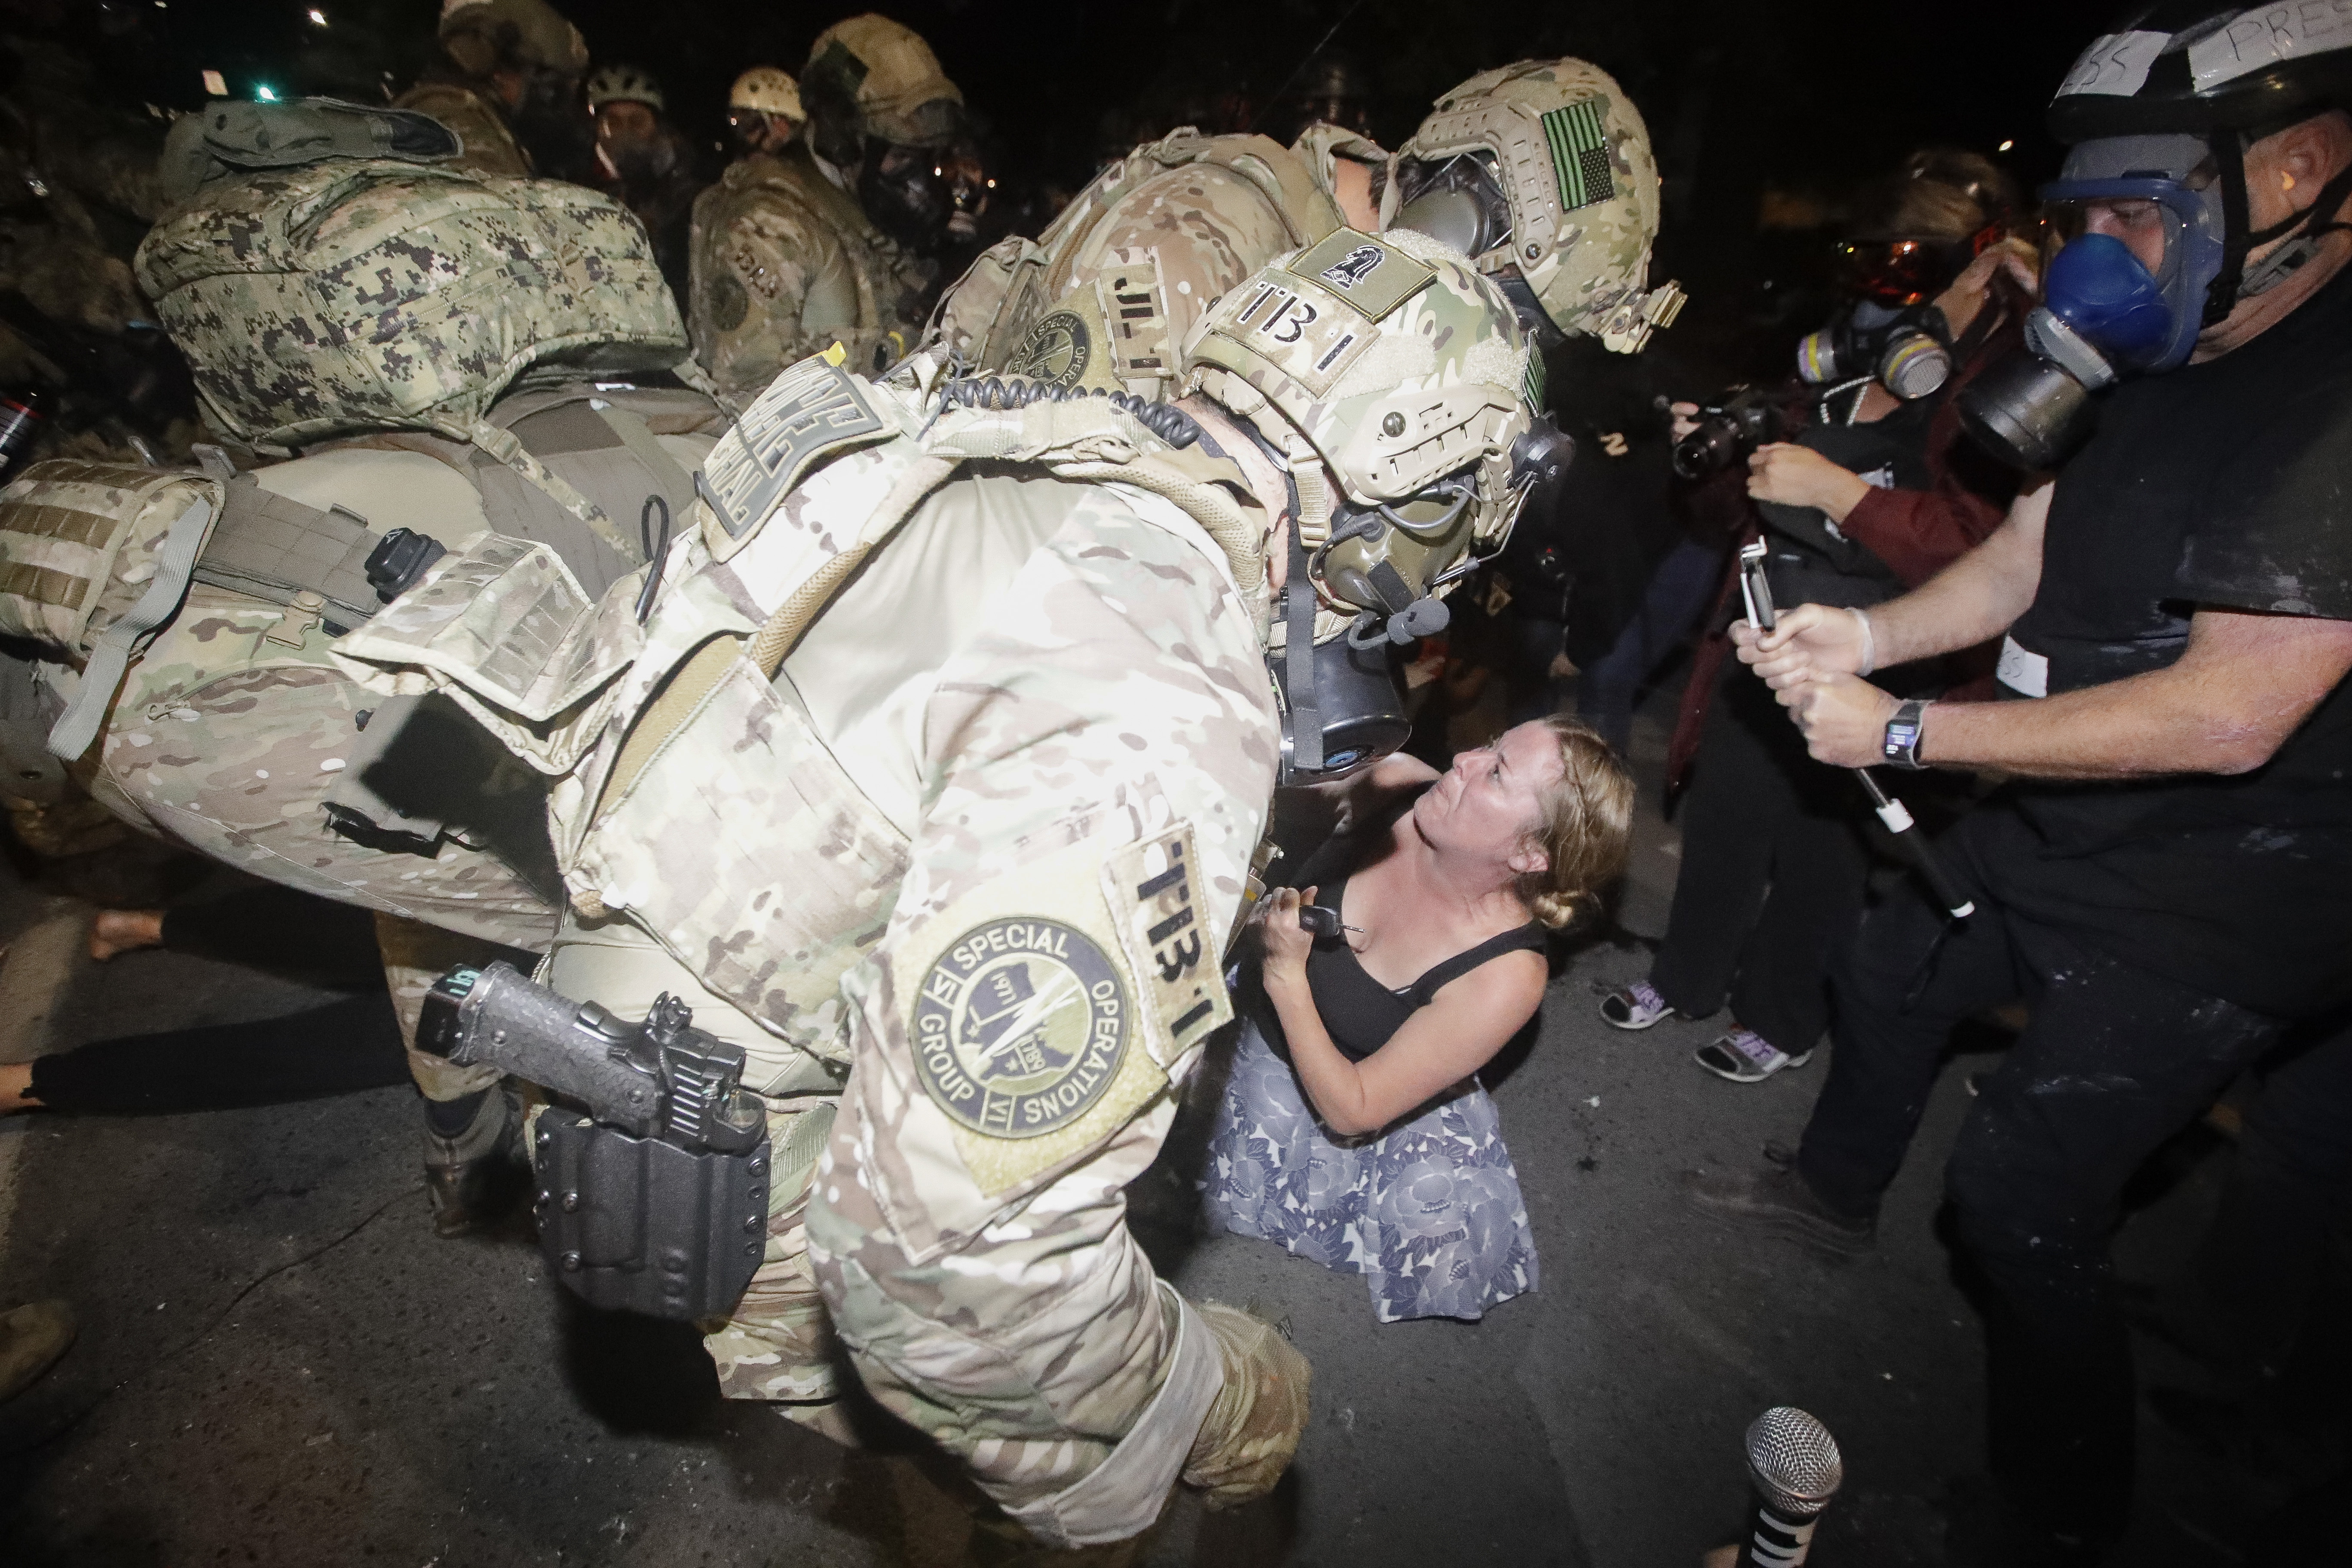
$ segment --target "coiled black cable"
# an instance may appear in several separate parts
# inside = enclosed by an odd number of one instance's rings
[[[947,403],[988,409],[1015,409],[1040,401],[1066,402],[1089,396],[1106,397],[1173,447],[1188,447],[1201,437],[1201,427],[1189,415],[1171,405],[1150,401],[1131,394],[1055,384],[1019,376],[992,374],[985,377],[968,377],[947,382],[941,391]]]

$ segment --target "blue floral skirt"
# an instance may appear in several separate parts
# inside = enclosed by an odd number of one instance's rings
[[[1496,1303],[1538,1288],[1538,1261],[1520,1188],[1490,1096],[1475,1084],[1373,1139],[1336,1143],[1317,1121],[1289,1066],[1271,1050],[1254,1023],[1246,1020],[1209,1151],[1203,1197],[1213,1224],[1227,1231],[1273,1241],[1328,1268],[1366,1275],[1378,1321],[1433,1317],[1475,1320]]]

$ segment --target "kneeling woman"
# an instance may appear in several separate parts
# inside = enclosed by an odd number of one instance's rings
[[[1391,758],[1347,804],[1363,827],[1344,831],[1300,867],[1301,889],[1281,889],[1266,900],[1259,944],[1242,961],[1242,1043],[1211,1145],[1205,1200],[1214,1224],[1270,1240],[1330,1268],[1366,1274],[1378,1319],[1477,1318],[1490,1306],[1537,1287],[1533,1237],[1493,1103],[1475,1076],[1534,1016],[1548,981],[1544,931],[1561,927],[1623,868],[1633,789],[1622,764],[1591,729],[1558,718],[1513,728],[1493,746],[1462,753],[1443,776],[1410,758]],[[1343,930],[1318,942],[1300,925],[1302,900],[1337,910]]]

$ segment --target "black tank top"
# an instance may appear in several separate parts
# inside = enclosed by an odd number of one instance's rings
[[[1362,1062],[1379,1050],[1418,1008],[1428,1005],[1441,987],[1505,953],[1523,950],[1543,952],[1547,930],[1537,921],[1497,934],[1433,966],[1407,986],[1391,991],[1365,972],[1344,933],[1315,942],[1305,970],[1316,1008],[1337,1048],[1350,1061]],[[1318,903],[1336,910],[1343,907],[1347,877],[1332,886],[1318,889]]]

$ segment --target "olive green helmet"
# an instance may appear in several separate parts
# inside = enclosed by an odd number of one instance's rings
[[[1567,58],[1518,62],[1477,75],[1439,98],[1433,111],[1401,148],[1383,198],[1382,223],[1436,234],[1474,258],[1478,270],[1496,278],[1515,299],[1526,296],[1561,333],[1596,335],[1612,351],[1634,353],[1678,313],[1685,296],[1675,283],[1646,288],[1651,251],[1659,222],[1659,182],[1646,128],[1637,110],[1611,76],[1585,61]]]
[[[1391,634],[1399,641],[1439,627],[1405,612],[1441,591],[1475,550],[1481,557],[1499,548],[1526,495],[1531,355],[1508,301],[1465,257],[1424,235],[1404,230],[1377,237],[1342,227],[1314,246],[1277,260],[1216,302],[1184,350],[1183,383],[1251,421],[1286,458],[1299,487],[1300,540],[1316,552],[1310,566],[1327,601],[1403,624]]]

